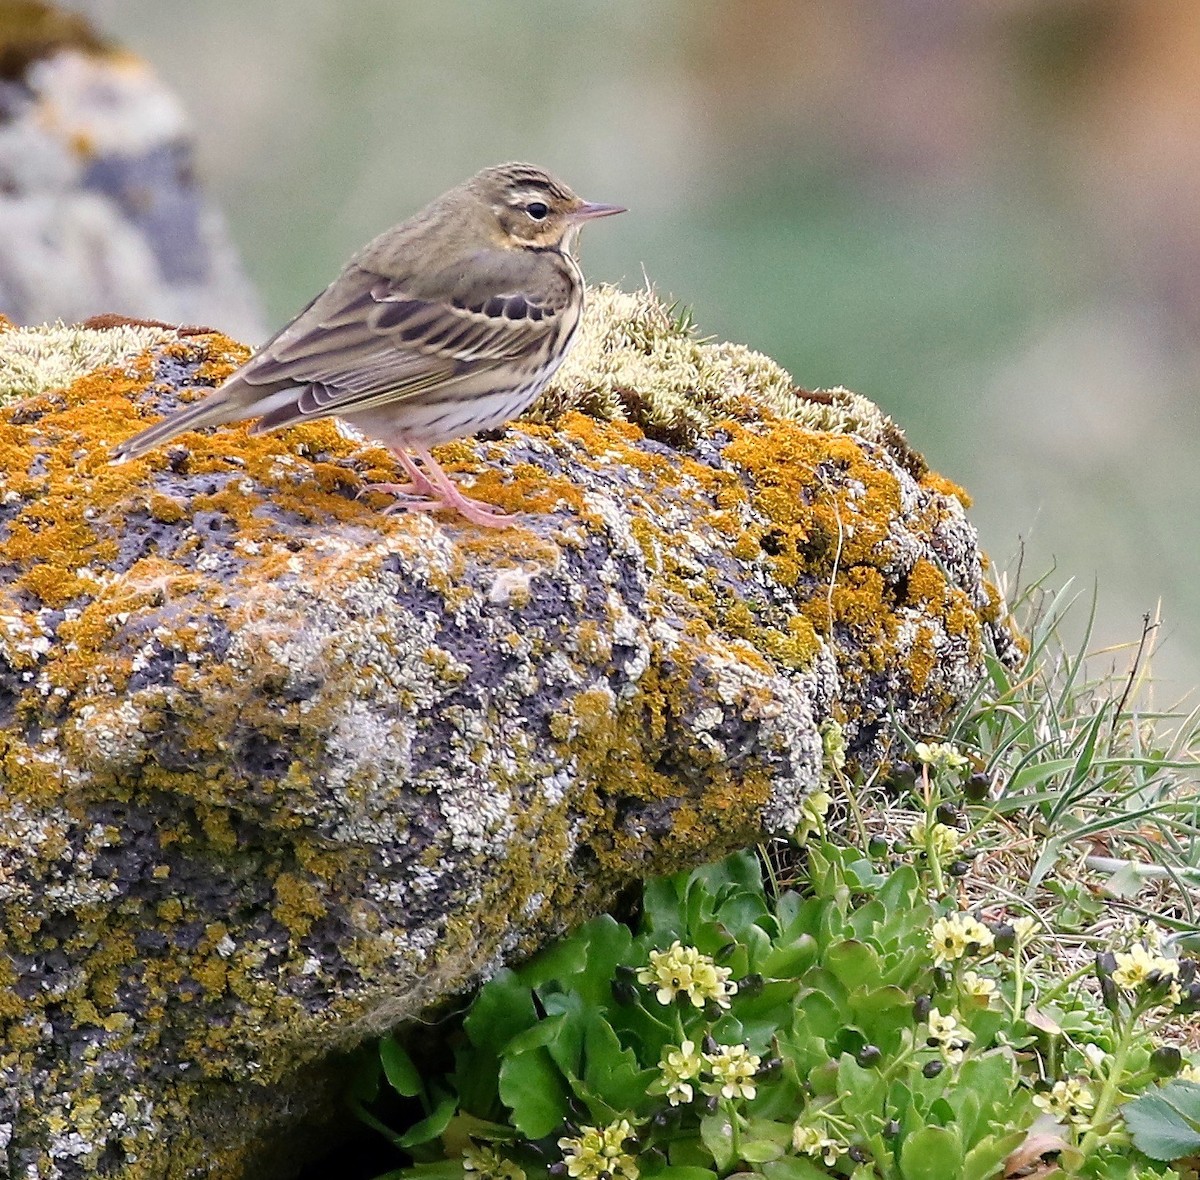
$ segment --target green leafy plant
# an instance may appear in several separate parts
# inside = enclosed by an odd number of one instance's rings
[[[1178,916],[1145,923],[1167,885],[1186,893],[1197,846],[1187,776],[1195,770],[1196,720],[1185,714],[1169,739],[1136,710],[1136,676],[1088,679],[1082,659],[1059,650],[1055,608],[1031,623],[1032,662],[1020,677],[999,666],[944,741],[905,739],[909,753],[882,781],[848,779],[841,731],[830,722],[822,730],[830,788],[810,796],[795,840],[646,885],[637,922],[602,915],[517,970],[503,970],[481,989],[462,1020],[446,1028],[440,1064],[388,1037],[361,1077],[355,1100],[362,1116],[394,1142],[407,1161],[389,1176],[418,1179],[534,1180],[562,1174],[576,1180],[799,1180],[967,1180],[1020,1175],[1053,1158],[1063,1176],[1124,1180],[1192,1176],[1183,1158],[1200,1147],[1200,1072],[1172,1042],[1200,1005],[1196,964],[1181,953],[1196,933]],[[390,1128],[369,1108],[382,1080],[420,1108],[408,1125]],[[1169,909],[1191,916],[1186,896]],[[1108,856],[1088,855],[1101,838]]]

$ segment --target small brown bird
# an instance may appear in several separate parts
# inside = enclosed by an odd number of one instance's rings
[[[334,282],[208,397],[184,407],[113,449],[112,462],[134,458],[185,431],[256,417],[253,434],[334,415],[393,449],[412,482],[370,486],[397,495],[396,510],[429,510],[448,506],[478,525],[503,527],[512,519],[489,504],[467,498],[430,454],[429,447],[501,425],[530,405],[562,362],[578,327],[584,303],[584,280],[573,254],[583,222],[626,211],[620,206],[585,202],[549,173],[530,164],[510,163],[485,169],[369,243],[352,258]]]

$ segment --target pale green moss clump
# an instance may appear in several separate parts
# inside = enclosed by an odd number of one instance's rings
[[[0,334],[0,406],[23,398],[66,387],[96,369],[123,362],[140,354],[155,344],[176,334],[159,326],[123,325],[99,329],[64,325],[60,322],[29,327],[13,327]]]
[[[574,346],[542,398],[527,416],[550,421],[572,408],[602,419],[631,421],[651,435],[687,443],[720,419],[754,420],[765,409],[814,431],[853,434],[893,449],[903,442],[900,430],[869,399],[841,388],[814,394],[798,389],[789,373],[768,357],[740,344],[711,342],[700,337],[685,316],[679,316],[649,288],[632,293],[605,284],[589,290],[587,308]]]

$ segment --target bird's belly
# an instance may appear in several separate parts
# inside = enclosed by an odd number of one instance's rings
[[[521,413],[537,398],[558,366],[537,372],[532,379],[517,387],[469,393],[451,393],[449,389],[343,416],[355,428],[393,447],[429,447],[498,427]]]

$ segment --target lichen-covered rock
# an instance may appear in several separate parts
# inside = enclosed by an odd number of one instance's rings
[[[184,439],[134,464],[109,466],[107,448],[200,387],[216,385],[246,353],[222,335],[180,336],[151,328],[0,331],[0,491],[0,1154],[13,1178],[238,1176],[249,1164],[283,1173],[294,1150],[337,1081],[334,1053],[468,985],[592,913],[632,879],[705,860],[796,824],[804,798],[823,781],[821,726],[837,721],[851,757],[866,768],[884,758],[895,726],[930,732],[975,686],[988,648],[1012,651],[957,491],[927,471],[883,415],[854,394],[800,395],[779,367],[744,348],[699,343],[651,296],[595,291],[581,345],[530,422],[440,451],[476,495],[523,514],[516,528],[482,533],[450,514],[388,516],[363,483],[397,478],[390,454],[320,423],[265,437],[234,429]]]
[[[193,171],[194,136],[178,100],[145,63],[105,42],[83,17],[38,0],[7,0],[0,4],[0,288],[0,311],[23,323],[59,318],[70,321],[109,311],[195,324],[215,321],[256,341],[261,335],[261,313],[256,296],[244,276],[221,217],[203,195]]]

